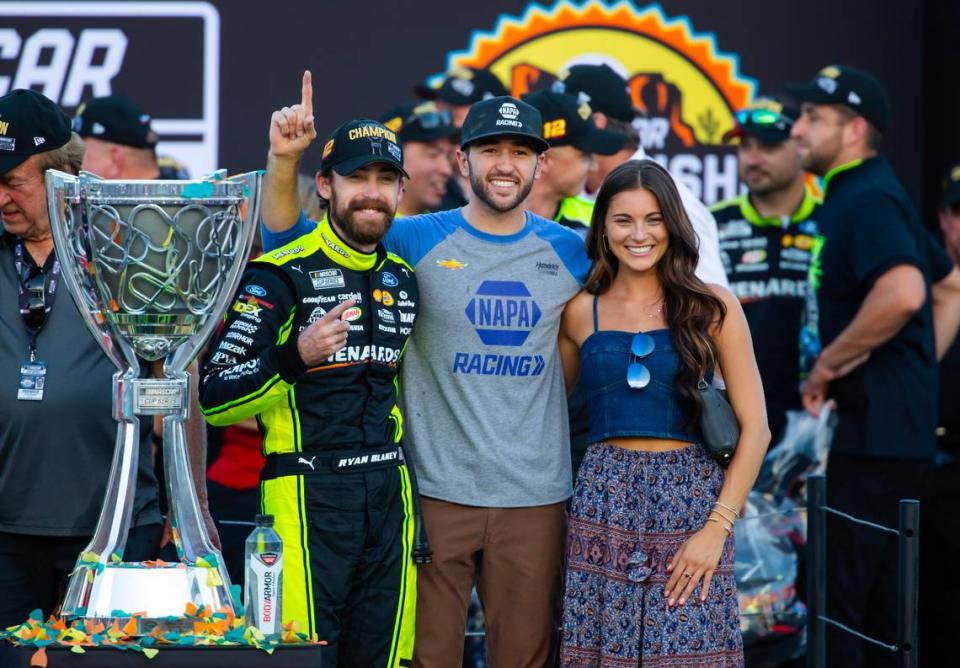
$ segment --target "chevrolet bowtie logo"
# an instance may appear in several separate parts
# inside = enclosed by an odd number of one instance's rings
[[[436,262],[437,266],[453,270],[461,269],[467,266],[467,264],[454,259],[449,259],[447,260],[439,260]]]

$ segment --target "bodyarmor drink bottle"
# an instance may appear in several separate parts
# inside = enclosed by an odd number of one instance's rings
[[[281,601],[282,597],[282,540],[273,528],[273,515],[258,515],[255,521],[256,527],[245,541],[245,626],[253,626],[266,634],[281,633],[282,629]]]

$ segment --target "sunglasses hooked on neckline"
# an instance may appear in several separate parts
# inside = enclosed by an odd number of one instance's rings
[[[640,361],[653,353],[655,346],[653,337],[644,332],[638,332],[633,338],[631,344],[631,352],[633,359],[627,369],[627,383],[630,388],[635,389],[642,389],[649,385],[651,378],[650,370]]]

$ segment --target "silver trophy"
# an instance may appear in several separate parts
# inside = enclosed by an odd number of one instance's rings
[[[176,629],[189,604],[242,612],[238,602],[232,601],[230,580],[219,551],[210,542],[200,512],[186,449],[185,422],[191,409],[187,369],[211,335],[235,291],[248,256],[258,219],[261,173],[255,172],[226,179],[223,171],[203,181],[107,181],[83,171],[79,177],[53,170],[46,172],[49,217],[64,280],[93,336],[118,369],[113,381],[113,412],[118,424],[117,440],[103,506],[94,536],[81,555],[69,580],[60,617],[128,621],[118,613],[138,614],[140,634],[156,627]],[[148,565],[122,560],[130,524],[137,476],[140,415],[163,415],[163,450],[169,507],[179,562],[165,566]],[[163,361],[164,378],[140,378],[140,360]]]

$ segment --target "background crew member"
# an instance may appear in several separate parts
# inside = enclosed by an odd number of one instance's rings
[[[800,109],[785,108],[777,99],[762,97],[736,114],[737,125],[725,136],[725,140],[739,139],[737,148],[740,177],[749,192],[710,207],[718,226],[721,253],[731,290],[741,303],[749,324],[755,353],[763,382],[769,424],[774,444],[778,442],[786,423],[786,411],[802,409],[800,400],[799,337],[811,258],[818,233],[816,219],[817,196],[806,184],[795,140],[790,138],[790,131]]]
[[[112,408],[112,377],[117,368],[103,353],[58,277],[62,270],[55,254],[48,213],[44,174],[48,168],[78,174],[83,160],[83,140],[71,130],[71,120],[56,104],[41,94],[19,88],[0,99],[0,210],[4,231],[0,241],[0,377],[9,384],[0,401],[0,562],[0,628],[22,622],[35,607],[52,614],[65,580],[95,530],[113,457],[116,431]],[[130,562],[155,558],[161,534],[157,484],[151,463],[150,421],[142,419],[137,482],[130,528],[123,557]],[[187,442],[198,496],[210,536],[216,545],[217,536],[205,504],[203,440],[190,437]],[[44,383],[40,395],[25,393],[24,372],[41,370]]]
[[[940,399],[937,446],[933,470],[924,485],[926,494],[921,509],[921,570],[923,574],[949,572],[955,565],[955,556],[960,553],[960,393],[957,382],[960,377],[960,343],[954,340],[941,359],[939,369]],[[960,581],[921,576],[920,617],[922,660],[933,661],[932,657],[950,657],[956,649],[952,634],[960,625],[960,608],[942,604],[946,600],[953,600],[960,595]],[[960,162],[952,166],[942,178],[938,217],[945,252],[956,267],[960,265]],[[948,318],[937,318],[937,300],[942,301],[935,288],[933,295],[935,301],[934,312],[938,353],[942,350],[957,325]]]
[[[385,251],[380,241],[393,221],[404,175],[401,149],[395,133],[374,120],[346,122],[327,137],[317,181],[318,191],[329,203],[328,213],[311,234],[252,262],[224,322],[213,356],[204,370],[202,398],[203,413],[212,424],[223,425],[257,415],[263,431],[266,460],[262,476],[262,505],[284,542],[283,616],[330,643],[322,650],[325,666],[407,666],[412,658],[417,572],[411,556],[415,514],[410,475],[399,450],[404,425],[397,402],[397,368],[416,315],[418,296],[412,270],[403,260]],[[302,152],[314,137],[310,77],[305,73],[301,105],[273,112],[264,204],[278,180],[296,201],[297,168]]]
[[[820,277],[817,299],[822,350],[802,390],[803,406],[816,415],[827,398],[835,399],[839,418],[828,462],[828,503],[833,507],[879,524],[896,525],[896,500],[921,497],[921,484],[934,454],[938,399],[933,310],[929,295],[932,283],[952,275],[950,261],[932,248],[914,209],[888,162],[877,153],[890,119],[888,96],[872,75],[850,67],[831,65],[820,70],[810,83],[787,88],[803,101],[802,113],[791,130],[807,169],[824,177],[825,200],[818,216],[824,244],[814,266]],[[828,569],[828,612],[831,617],[860,631],[888,642],[895,638],[895,542],[889,535],[838,521],[830,523],[831,548]],[[892,665],[893,657],[856,638],[832,629],[828,633],[828,654],[836,665],[855,667]]]
[[[528,210],[585,234],[593,211],[593,200],[581,197],[589,171],[595,167],[595,155],[612,155],[622,148],[626,140],[625,135],[597,128],[592,118],[592,110],[588,102],[578,102],[576,97],[563,93],[543,91],[529,94],[522,99],[540,111],[544,124],[544,135],[551,147],[543,154],[539,177],[535,180],[526,204]]]
[[[414,215],[439,209],[454,171],[449,158],[455,146],[453,139],[460,133],[452,124],[450,111],[438,109],[435,103],[428,102],[400,105],[383,114],[380,119],[387,127],[397,132],[404,149],[404,169],[410,177],[404,181],[404,188],[398,208],[398,215]]]
[[[118,95],[93,98],[79,107],[73,122],[74,130],[83,138],[86,149],[82,168],[106,179],[189,179],[185,167],[170,157],[158,157],[155,148],[159,138],[151,125],[151,116],[145,113],[128,98]]]

